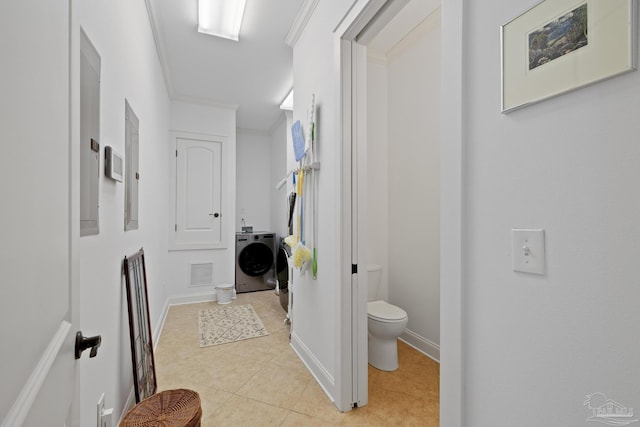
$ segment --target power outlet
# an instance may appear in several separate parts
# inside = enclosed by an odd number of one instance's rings
[[[97,427],[112,427],[112,418],[113,408],[105,409],[104,397],[104,393],[102,393],[97,403]]]
[[[105,407],[105,402],[104,404],[105,397],[103,392],[97,402],[97,427],[104,427],[103,422],[103,415]]]

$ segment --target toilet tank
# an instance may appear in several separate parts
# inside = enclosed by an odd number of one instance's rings
[[[375,264],[368,264],[367,267],[368,296],[368,301],[374,301],[378,299],[378,294],[380,286],[382,269],[381,265]]]

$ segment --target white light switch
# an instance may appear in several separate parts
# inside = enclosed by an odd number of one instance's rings
[[[513,270],[526,273],[545,274],[545,266],[544,229],[512,229],[512,256]]]

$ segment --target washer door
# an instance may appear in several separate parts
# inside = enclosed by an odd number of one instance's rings
[[[289,275],[289,271],[287,259],[288,255],[286,251],[283,247],[280,247],[276,259],[276,272],[277,278],[279,282],[279,290],[287,289],[288,285]]]
[[[289,273],[288,260],[287,262],[288,253],[284,247],[280,247],[276,259],[276,272],[278,281],[279,291],[279,301],[282,308],[288,313],[288,302],[289,298],[288,295]]]
[[[273,252],[266,244],[260,243],[251,243],[241,251],[238,257],[238,265],[242,272],[248,276],[255,277],[263,275],[271,269],[273,265]]]

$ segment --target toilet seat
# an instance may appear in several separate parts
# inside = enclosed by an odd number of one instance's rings
[[[381,300],[376,301],[367,302],[367,310],[369,318],[383,322],[395,322],[402,321],[407,318],[407,313],[402,309],[398,307]]]

